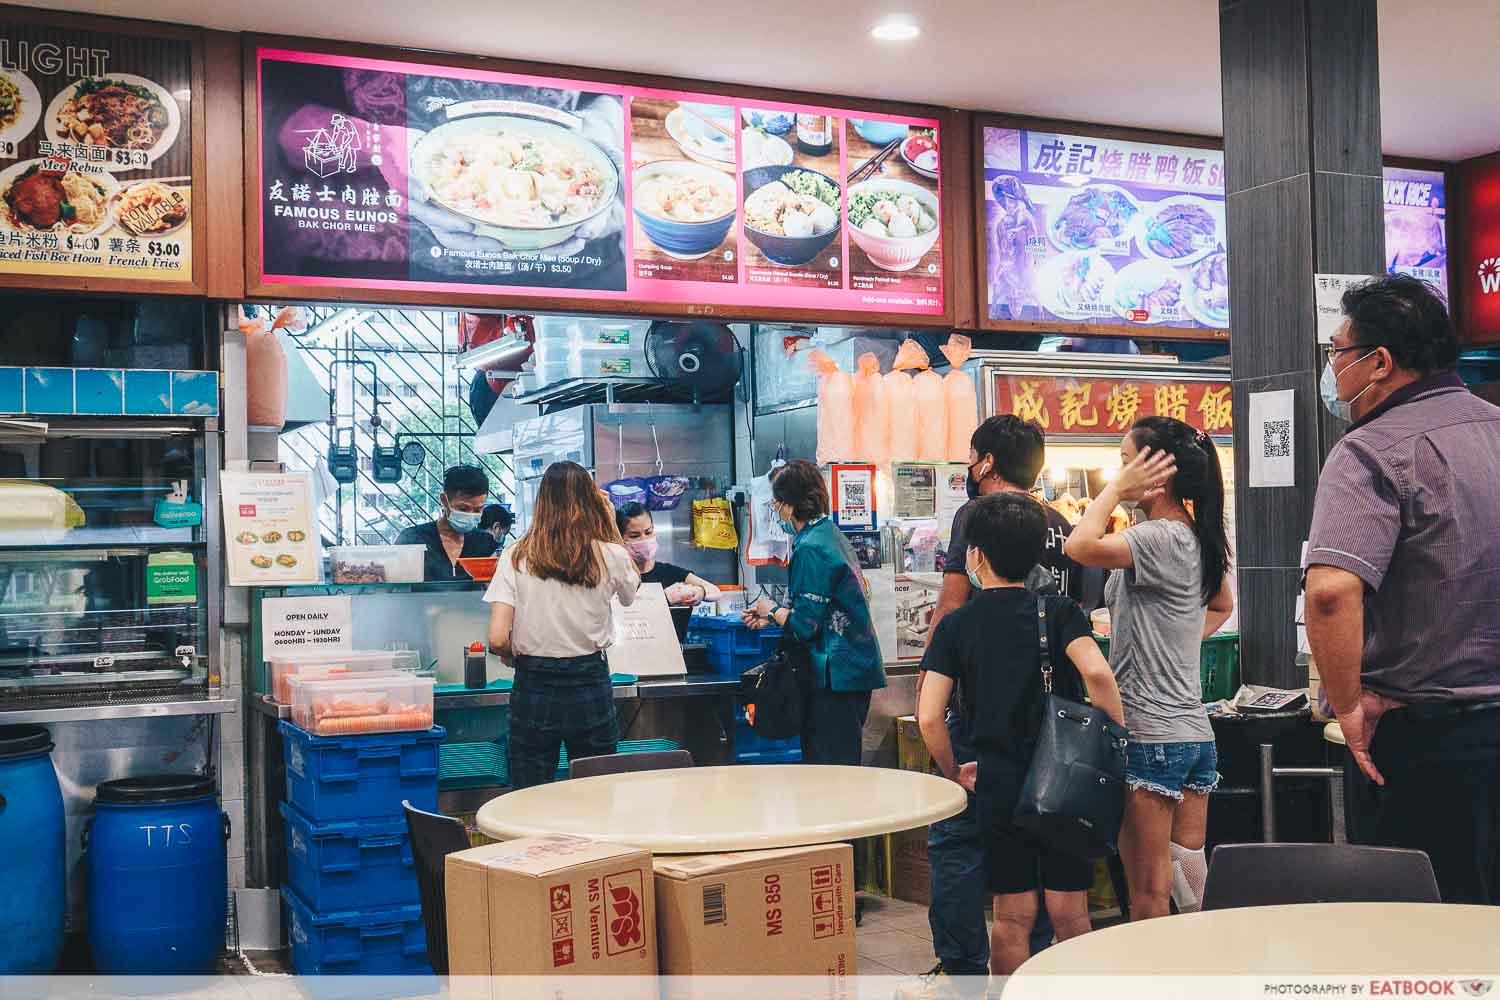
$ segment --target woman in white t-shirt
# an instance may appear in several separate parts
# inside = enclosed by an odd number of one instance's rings
[[[494,577],[484,597],[492,606],[488,648],[516,668],[511,698],[508,761],[512,788],[522,788],[550,782],[556,773],[560,745],[565,743],[571,759],[616,752],[618,730],[608,669],[603,653],[613,636],[612,598],[627,606],[633,603],[640,581],[632,559],[621,542],[612,507],[581,465],[564,461],[548,467],[539,485],[532,524],[522,540],[501,552]]]

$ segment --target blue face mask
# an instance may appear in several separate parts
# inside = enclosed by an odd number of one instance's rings
[[[1332,362],[1327,362],[1321,375],[1319,388],[1321,399],[1327,411],[1337,419],[1346,422],[1352,422],[1352,404],[1374,384],[1369,382],[1352,400],[1345,401],[1338,399],[1338,377],[1341,372],[1335,372]],[[1345,372],[1374,354],[1372,350],[1345,368]]]
[[[973,589],[977,591],[984,589],[983,585],[978,575],[975,570],[969,567],[966,556],[965,568],[967,577]]]
[[[450,509],[447,514],[447,519],[451,527],[459,533],[466,533],[479,527],[482,518],[482,514]]]

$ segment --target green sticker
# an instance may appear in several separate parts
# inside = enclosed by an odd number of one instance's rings
[[[148,605],[165,604],[196,604],[198,599],[197,582],[197,567],[192,554],[187,552],[158,552],[150,555],[146,568],[146,597]]]

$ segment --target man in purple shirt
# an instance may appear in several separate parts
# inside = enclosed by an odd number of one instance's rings
[[[1353,424],[1329,456],[1318,485],[1308,552],[1306,626],[1318,670],[1355,762],[1379,788],[1364,841],[1427,851],[1446,902],[1490,903],[1500,894],[1490,882],[1500,838],[1500,485],[1500,409],[1472,395],[1453,371],[1460,349],[1445,304],[1431,286],[1410,277],[1392,275],[1346,291],[1342,304],[1347,319],[1329,347],[1321,394],[1330,411]]]

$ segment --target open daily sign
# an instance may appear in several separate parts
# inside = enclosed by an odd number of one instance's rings
[[[262,643],[265,659],[290,652],[341,652],[351,649],[351,599],[348,595],[323,597],[269,598],[262,601]]]

